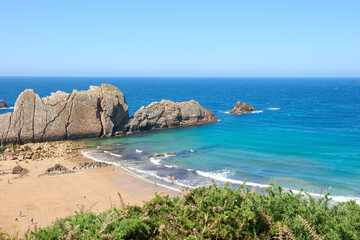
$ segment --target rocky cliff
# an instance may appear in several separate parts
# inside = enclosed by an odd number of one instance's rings
[[[237,101],[233,109],[230,111],[228,112],[235,114],[241,114],[250,113],[256,111],[254,107],[251,105],[250,104],[239,101]]]
[[[14,112],[0,115],[0,145],[19,144],[30,142],[35,142],[70,139],[76,139],[86,137],[109,136],[122,127],[129,117],[127,104],[124,96],[118,88],[111,85],[103,84],[101,87],[93,86],[87,91],[78,91],[74,90],[71,94],[59,91],[50,95],[49,97],[41,98],[32,90],[28,89],[19,95],[14,107]]]
[[[200,106],[200,104],[193,100],[185,102],[173,102],[169,100],[163,100],[159,102],[154,102],[145,107],[141,107],[129,120],[125,126],[122,132],[146,131],[146,130],[166,128],[182,126],[187,126],[214,122],[218,121],[213,112]]]

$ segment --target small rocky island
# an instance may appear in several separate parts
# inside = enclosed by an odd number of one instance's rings
[[[0,109],[3,108],[9,108],[5,101],[4,100],[0,100]]]
[[[160,102],[154,102],[147,106],[140,108],[131,118],[129,116],[127,103],[123,94],[117,87],[107,84],[102,84],[102,86],[90,86],[90,89],[86,91],[80,91],[74,90],[71,94],[59,91],[48,97],[40,98],[33,90],[28,89],[21,93],[16,101],[13,113],[0,114],[0,145],[3,146],[7,145],[73,139],[78,139],[90,137],[103,137],[129,133],[137,131],[175,127],[209,123],[218,121],[211,111],[200,106],[198,102],[192,100],[187,102],[176,103],[168,100],[163,100]]]
[[[236,114],[242,114],[251,113],[256,111],[254,107],[251,105],[250,104],[239,101],[237,102],[236,103],[234,107],[230,112],[229,110],[229,113]]]

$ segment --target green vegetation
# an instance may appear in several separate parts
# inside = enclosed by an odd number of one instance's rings
[[[304,199],[304,194],[295,194],[291,192],[283,192],[281,186],[273,185],[273,190],[267,190],[267,194],[260,194],[241,185],[236,191],[226,185],[220,188],[213,184],[212,186],[199,188],[189,192],[183,192],[183,197],[173,197],[156,195],[154,199],[145,203],[143,207],[135,206],[125,206],[119,194],[123,207],[108,210],[98,215],[88,212],[78,212],[73,216],[59,220],[51,226],[30,233],[26,239],[333,239],[360,239],[360,206],[352,201],[331,206],[328,194],[317,200],[308,195],[308,200]]]
[[[7,147],[0,147],[0,154],[4,152]]]
[[[18,147],[16,144],[15,146],[11,146],[3,147],[0,146],[0,154],[4,152],[7,148],[13,148],[14,150],[18,148]]]

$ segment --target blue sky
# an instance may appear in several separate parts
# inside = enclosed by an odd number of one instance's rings
[[[204,1],[198,0],[168,1],[129,1],[38,1],[0,1],[0,75],[5,76],[39,75],[50,76],[223,76],[228,77],[263,76],[267,77],[342,76],[349,77],[360,76],[360,1],[335,1],[331,0],[321,1],[271,1],[267,0],[261,1]]]

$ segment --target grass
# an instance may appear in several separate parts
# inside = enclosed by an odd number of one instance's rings
[[[16,144],[15,146],[11,146],[1,147],[0,145],[0,154],[4,152],[7,148],[13,148],[14,150],[18,148],[18,147]]]
[[[214,184],[208,187],[201,187],[188,192],[183,191],[183,197],[171,197],[156,194],[154,199],[145,203],[142,207],[136,206],[126,206],[119,194],[122,207],[115,207],[99,214],[81,211],[77,212],[72,216],[57,220],[54,224],[28,233],[25,239],[348,239],[360,239],[360,206],[351,201],[334,205],[330,203],[331,199],[328,194],[316,200],[309,195],[305,200],[303,192],[296,194],[289,192],[283,192],[281,187],[273,184],[273,188],[267,190],[267,194],[256,193],[254,189],[250,189],[242,185],[236,191],[227,185],[219,187]],[[1,239],[10,239],[4,235]]]

